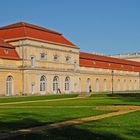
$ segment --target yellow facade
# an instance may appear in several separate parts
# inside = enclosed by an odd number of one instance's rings
[[[6,96],[13,95],[40,95],[57,94],[58,91],[54,88],[59,88],[62,93],[85,92],[89,92],[89,88],[94,92],[102,92],[121,91],[134,91],[139,90],[140,86],[140,80],[139,73],[137,72],[124,71],[114,70],[114,73],[112,75],[112,70],[107,69],[95,68],[91,68],[79,67],[79,49],[55,44],[49,44],[51,43],[29,40],[22,40],[10,42],[13,46],[15,46],[18,53],[21,59],[22,60],[12,60],[0,59],[0,76],[1,78],[0,83],[1,87],[0,95],[3,96],[8,95]],[[7,82],[8,76],[13,77]],[[11,87],[7,87],[11,81]],[[66,59],[68,56],[68,62]],[[33,60],[30,58],[33,57]],[[7,90],[11,90],[10,92]]]

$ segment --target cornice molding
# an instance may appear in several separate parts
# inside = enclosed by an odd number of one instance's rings
[[[26,44],[22,44],[19,46],[20,45],[15,45],[15,47],[23,47],[21,46],[25,47],[29,47],[28,46],[35,48],[34,47],[38,48],[42,48],[55,51],[63,52],[75,54],[79,55],[79,52],[74,52],[70,50],[69,51],[65,50],[58,49],[52,48],[45,46],[32,45],[27,43]]]
[[[65,44],[58,43],[49,41],[41,40],[42,39],[37,39],[29,37],[19,37],[19,38],[5,39],[7,43],[8,42],[16,41],[23,40],[28,40],[26,39],[40,42],[49,43],[50,44],[59,45],[65,47],[69,47],[74,49],[78,49],[78,50],[80,49],[76,46],[72,46]]]

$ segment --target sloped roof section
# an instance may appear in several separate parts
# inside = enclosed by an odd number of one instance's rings
[[[0,40],[0,47],[13,48],[15,47],[11,45],[12,44],[6,43],[1,37]]]
[[[79,57],[80,61],[80,65],[81,67],[102,68],[107,69],[118,70],[131,71],[140,72],[140,62],[133,61],[116,58],[112,58],[112,57],[105,56],[94,54],[93,54],[82,52],[81,51]]]
[[[36,39],[41,41],[45,41],[50,43],[54,43],[64,45],[75,48],[79,48],[78,47],[68,40],[60,33],[46,28],[31,24],[23,22],[18,22],[14,24],[12,24],[5,26],[0,27],[0,37],[6,39],[14,39],[25,38]]]
[[[10,45],[12,44],[7,43],[2,39],[0,37],[0,58],[4,59],[15,60],[20,60],[19,56],[16,51],[14,46]]]

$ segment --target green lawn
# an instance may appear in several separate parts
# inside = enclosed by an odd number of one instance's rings
[[[23,128],[27,128],[29,127],[41,125],[49,123],[57,122],[71,119],[85,117],[92,116],[109,112],[112,112],[110,111],[105,111],[97,110],[94,108],[83,108],[75,109],[67,108],[63,109],[55,108],[46,109],[42,108],[37,109],[31,108],[33,109],[24,108],[20,109],[16,108],[17,109],[12,108],[14,109],[0,109],[0,133],[3,132],[5,132],[11,130],[15,130]]]
[[[100,120],[95,122],[89,123],[84,124],[75,126],[78,130],[79,129],[87,131],[88,130],[91,135],[96,139],[99,137],[104,140],[104,139],[111,140],[119,139],[120,140],[139,140],[140,138],[140,111],[136,111],[138,112],[135,112],[127,114],[120,116],[108,118]]]
[[[139,118],[140,114],[140,110],[139,112],[135,112],[119,116],[115,117],[108,118],[97,121],[74,126],[65,127],[54,129],[47,129],[43,132],[41,134],[39,133],[32,133],[27,135],[19,136],[18,136],[15,138],[9,139],[12,140],[36,140],[139,140],[140,136],[140,122]]]
[[[132,94],[118,94],[114,95],[108,94],[94,94],[90,97],[85,98],[81,99],[70,100],[58,101],[45,102],[41,103],[43,102],[26,103],[18,104],[18,106],[98,106],[115,105],[140,105],[140,94],[136,93]],[[14,106],[16,105],[12,105],[10,106]],[[63,96],[66,98],[65,96],[67,95]]]
[[[68,95],[64,94],[58,94],[60,95],[55,95],[54,97],[54,95],[40,96],[23,96],[17,97],[19,96],[15,97],[10,97],[0,98],[0,103],[16,102],[29,101],[43,100],[54,99],[69,98],[76,97],[79,95],[77,94],[66,94]]]
[[[96,106],[117,105],[140,105],[140,94],[128,94],[117,94],[113,95],[109,94],[94,94],[90,97],[79,99],[67,100],[70,98],[77,97],[77,94],[70,95],[52,96],[54,95],[48,96],[19,97],[13,98],[0,98],[0,103],[19,102],[18,104],[0,105],[0,133],[4,132],[8,132],[11,130],[15,130],[23,128],[27,128],[35,126],[57,122],[76,118],[80,118],[84,117],[93,116],[106,113],[111,112],[110,110],[96,110]],[[54,140],[84,140],[105,140],[109,140],[138,139],[140,130],[140,119],[139,121],[140,112],[131,113],[124,115],[110,118],[84,124],[56,129],[50,129],[43,132],[34,134],[34,133],[14,138],[14,140],[26,140],[33,140],[31,139],[38,140],[47,140],[45,139]],[[36,101],[38,100],[42,100],[43,102],[40,101],[32,103],[20,103],[20,102],[25,101]],[[62,98],[65,100],[55,101],[43,101],[44,100],[57,99]],[[9,139],[13,140],[13,138]]]

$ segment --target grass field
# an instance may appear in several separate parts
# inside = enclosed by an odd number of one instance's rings
[[[45,96],[27,97],[5,98],[0,98],[0,135],[4,132],[9,132],[12,130],[17,130],[23,128],[28,128],[36,126],[41,126],[45,124],[49,124],[53,123],[72,119],[85,117],[94,116],[101,114],[105,114],[115,110],[99,110],[95,108],[98,106],[115,106],[122,105],[124,106],[129,105],[133,105],[140,106],[140,94],[136,93],[130,94],[124,94],[117,94],[113,95],[109,94],[94,94],[90,97],[82,98],[75,98],[78,94],[67,95]],[[38,140],[47,140],[45,139],[54,140],[96,140],[123,140],[127,139],[138,140],[140,136],[140,121],[139,117],[140,115],[140,111],[129,113],[124,115],[113,117],[107,118],[93,122],[85,123],[73,126],[67,126],[55,129],[47,129],[41,133],[31,133],[27,135],[18,136],[13,138],[7,138],[13,140],[33,140],[31,139]],[[6,102],[8,104],[2,104]],[[68,100],[72,97],[73,99]],[[33,101],[35,102],[28,102]]]

